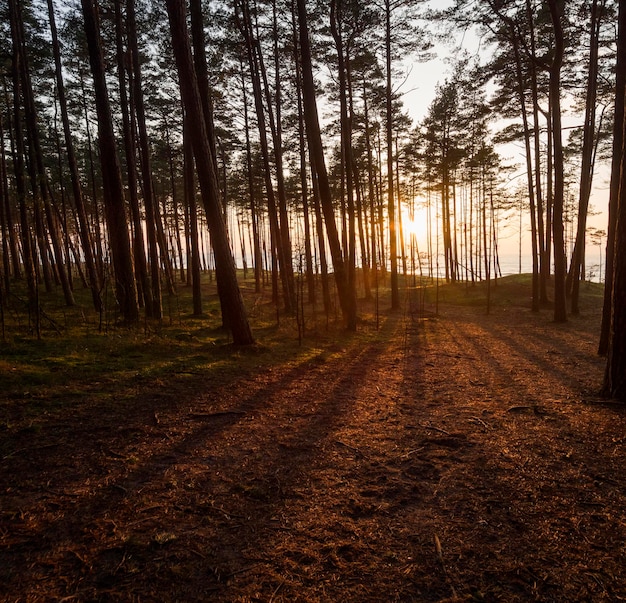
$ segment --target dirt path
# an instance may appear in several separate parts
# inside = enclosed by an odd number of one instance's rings
[[[478,309],[456,308],[435,321],[400,315],[385,322],[383,336],[368,344],[328,350],[302,363],[244,375],[233,384],[207,387],[199,378],[156,396],[139,394],[132,404],[120,404],[119,416],[103,418],[96,405],[51,426],[43,433],[25,434],[23,450],[3,460],[0,476],[0,596],[7,601],[288,601],[351,602],[467,600],[486,601],[616,601],[626,599],[626,462],[624,447],[626,413],[622,408],[595,400],[604,364],[595,355],[598,315],[586,316],[559,327],[524,310],[501,310],[488,318]]]

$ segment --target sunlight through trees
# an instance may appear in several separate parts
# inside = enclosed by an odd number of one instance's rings
[[[40,286],[48,292],[60,287],[69,306],[78,280],[90,288],[95,312],[103,313],[103,291],[114,289],[116,312],[127,323],[163,319],[163,295],[174,296],[179,287],[195,284],[194,314],[203,312],[198,286],[200,271],[216,272],[224,326],[238,331],[237,341],[252,341],[235,271],[252,267],[257,295],[270,287],[278,318],[298,313],[297,274],[305,275],[308,304],[314,304],[319,286],[327,317],[338,303],[347,328],[354,331],[358,321],[357,299],[372,297],[374,286],[390,287],[392,309],[399,308],[398,274],[473,283],[521,270],[532,272],[532,310],[552,304],[557,322],[578,311],[579,283],[603,265],[611,288],[615,228],[607,226],[608,255],[597,262],[595,226],[588,221],[594,174],[619,153],[619,127],[611,131],[615,105],[616,1],[594,0],[567,3],[512,0],[505,2],[457,0],[444,9],[431,2],[333,0],[300,5],[286,0],[176,3],[179,25],[171,25],[173,6],[143,0],[71,2],[1,1],[4,59],[10,70],[3,79],[1,200],[2,300],[6,308],[14,281],[25,277],[32,316],[40,315]],[[419,72],[442,49],[451,57],[422,119],[411,121],[404,99],[408,71]],[[482,40],[481,52],[472,57],[449,45],[463,29]],[[600,348],[606,352],[607,317]]]

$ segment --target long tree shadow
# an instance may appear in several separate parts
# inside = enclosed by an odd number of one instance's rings
[[[622,520],[609,513],[598,517],[597,508],[615,508],[615,499],[625,499],[613,474],[623,473],[614,443],[624,416],[614,425],[607,425],[604,416],[579,418],[581,397],[588,374],[576,373],[599,369],[596,357],[580,358],[564,345],[569,336],[561,329],[529,343],[522,323],[504,330],[497,320],[476,320],[465,315],[442,320],[436,327],[443,350],[433,349],[432,361],[440,364],[437,375],[447,375],[446,382],[428,381],[423,384],[435,402],[425,411],[423,421],[431,420],[440,432],[455,426],[457,439],[468,442],[456,465],[438,461],[426,437],[420,455],[437,463],[438,483],[427,503],[433,524],[453,560],[448,567],[448,575],[458,591],[492,600],[610,600],[624,589],[619,579],[611,581],[612,572],[620,572],[620,554],[616,555],[605,570],[585,567],[579,525],[593,546],[611,555],[614,533],[623,534]],[[544,399],[546,395],[570,401],[567,406],[558,407]],[[560,365],[554,369],[550,349],[561,349]],[[571,363],[572,356],[581,360],[580,367]]]
[[[50,596],[94,597],[96,593],[132,592],[133,577],[138,569],[153,574],[155,592],[180,590],[200,599],[221,585],[225,555],[210,555],[202,533],[216,546],[232,537],[232,522],[242,501],[256,500],[258,514],[250,525],[270,524],[286,492],[293,490],[350,411],[353,393],[381,349],[377,344],[358,351],[337,374],[321,360],[313,359],[246,391],[256,379],[237,381],[234,393],[223,385],[226,402],[221,399],[219,409],[198,407],[182,418],[185,425],[152,425],[146,430],[146,411],[176,417],[167,404],[182,404],[168,396],[147,402],[142,396],[142,410],[119,417],[121,435],[103,430],[100,440],[78,442],[82,450],[79,462],[55,467],[46,466],[44,449],[34,445],[11,469],[29,473],[29,480],[21,484],[23,498],[37,501],[33,508],[20,508],[19,496],[13,496],[2,518],[3,542],[0,552],[4,593],[23,592],[29,583],[50,582]],[[80,436],[80,421],[61,434],[60,439]],[[173,569],[191,561],[182,583]],[[254,531],[244,538],[229,539],[234,552]],[[256,425],[267,421],[278,423],[263,433]],[[274,491],[265,484],[279,483]],[[251,518],[241,516],[238,521],[245,523]],[[194,385],[201,391],[201,379]],[[57,484],[55,477],[66,480]]]

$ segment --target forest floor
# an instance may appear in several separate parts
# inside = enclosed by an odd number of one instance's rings
[[[382,316],[378,331],[372,320],[360,326],[359,336],[318,334],[293,357],[276,360],[261,344],[248,351],[223,346],[230,368],[207,377],[200,371],[182,369],[168,381],[144,376],[119,398],[80,393],[57,401],[35,418],[24,410],[24,397],[1,397],[0,454],[0,601],[198,601],[237,602],[626,601],[626,408],[598,397],[605,361],[596,355],[600,315],[598,300],[563,325],[551,322],[551,311],[529,312],[527,289],[486,313],[483,305],[443,302],[436,317],[408,302],[402,312]]]

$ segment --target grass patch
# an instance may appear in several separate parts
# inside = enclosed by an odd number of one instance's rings
[[[222,330],[215,281],[203,282],[204,314],[198,318],[188,312],[192,306],[190,289],[181,286],[177,295],[163,297],[164,317],[161,321],[144,320],[131,329],[115,323],[111,316],[104,319],[91,309],[88,290],[76,290],[77,306],[65,307],[58,292],[40,295],[43,314],[41,339],[37,339],[32,322],[20,301],[5,310],[4,340],[0,345],[0,425],[36,420],[39,416],[60,414],[79,407],[88,399],[115,406],[148,389],[158,392],[173,383],[200,379],[204,386],[279,366],[287,366],[295,370],[310,362],[323,363],[388,336],[389,298],[388,282],[380,280],[377,296],[370,300],[359,299],[359,328],[356,334],[346,333],[337,308],[330,317],[324,315],[320,306],[305,305],[305,337],[299,337],[296,318],[277,314],[268,290],[255,295],[252,281],[243,281],[242,289],[257,343],[248,347],[233,346],[228,333]],[[436,308],[457,305],[486,307],[487,283],[440,283],[438,287],[428,280],[410,279],[400,279],[404,311],[435,313]],[[530,307],[531,284],[529,275],[506,277],[490,283],[491,307]],[[581,287],[581,308],[596,307],[604,289],[596,283],[583,283]],[[18,292],[14,299],[24,299]]]

